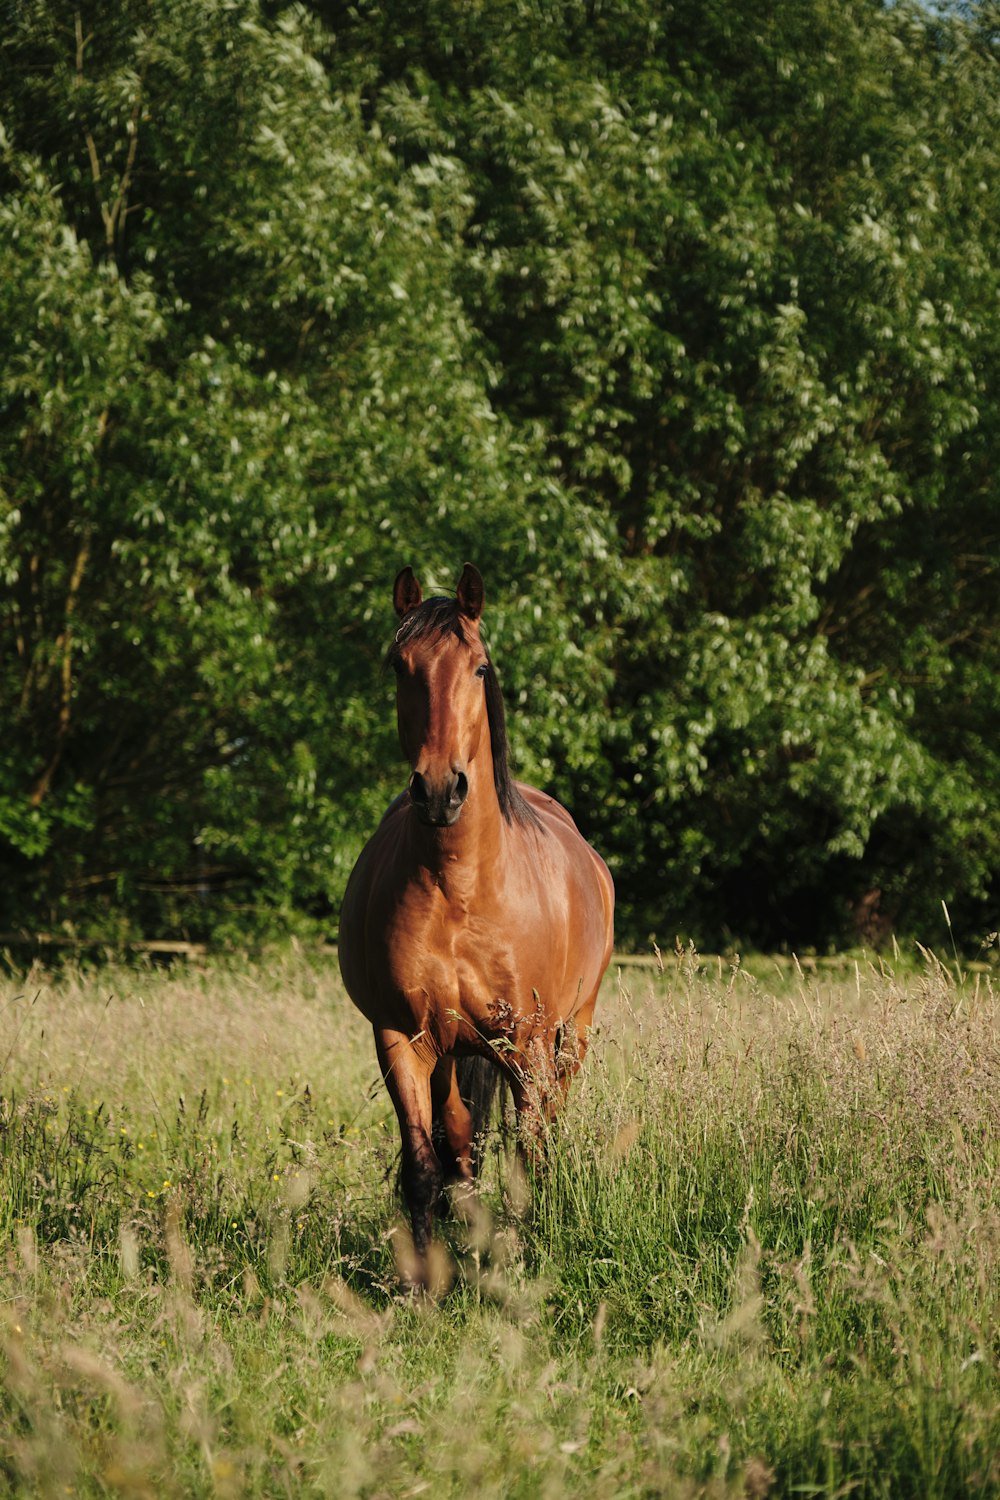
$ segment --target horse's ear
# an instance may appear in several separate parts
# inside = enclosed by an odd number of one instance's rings
[[[473,621],[478,619],[481,613],[484,599],[484,587],[482,578],[478,570],[471,563],[466,563],[457,587],[457,597],[461,613]]]
[[[393,604],[397,614],[401,619],[419,606],[422,601],[422,593],[420,585],[411,567],[407,566],[397,575],[393,590]]]

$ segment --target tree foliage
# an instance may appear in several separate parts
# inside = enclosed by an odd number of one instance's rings
[[[987,925],[1000,835],[997,446],[1000,128],[996,28],[988,6],[950,15],[859,0],[739,6],[611,0],[315,4],[286,10],[254,0],[132,0],[74,11],[40,0],[18,9],[0,52],[0,543],[4,743],[0,751],[0,851],[8,921],[154,931],[252,930],[267,914],[329,918],[359,845],[400,780],[389,689],[379,678],[393,575],[405,561],[445,588],[470,556],[487,577],[491,642],[504,679],[520,771],[563,797],[614,867],[623,938],[824,942],[844,937],[875,909],[902,928],[936,930],[942,898],[971,932]]]

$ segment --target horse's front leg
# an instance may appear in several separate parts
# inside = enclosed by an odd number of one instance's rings
[[[457,1080],[454,1056],[448,1055],[439,1059],[431,1076],[432,1111],[435,1121],[440,1123],[439,1151],[447,1180],[457,1182],[465,1187],[471,1187],[473,1182],[472,1149],[472,1117],[461,1096]]]
[[[444,1174],[432,1142],[432,1102],[431,1079],[434,1063],[417,1050],[405,1033],[389,1029],[376,1029],[375,1037],[381,1071],[397,1115],[402,1143],[402,1188],[412,1227],[414,1248],[418,1261],[418,1283],[427,1286],[427,1254],[431,1240],[432,1216],[442,1193]]]

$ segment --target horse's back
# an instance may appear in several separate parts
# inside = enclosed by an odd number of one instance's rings
[[[572,816],[564,806],[551,796],[527,784],[517,783],[518,788],[525,800],[541,821],[543,829],[562,843],[568,854],[570,866],[577,870],[579,887],[598,894],[599,905],[595,907],[595,915],[605,937],[602,973],[610,958],[613,942],[614,886],[609,868],[603,859],[581,834]]]

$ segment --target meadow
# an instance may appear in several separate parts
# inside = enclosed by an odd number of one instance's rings
[[[659,969],[611,966],[592,1047],[535,1181],[524,1181],[499,1129],[486,1155],[480,1198],[470,1213],[441,1221],[437,1301],[401,1295],[396,1270],[406,1242],[395,1191],[397,1132],[365,1025],[346,999],[332,958],[291,949],[262,958],[160,969],[113,966],[5,976],[0,995],[0,1494],[58,1496],[588,1497],[719,1496],[991,1496],[1000,1493],[1000,1022],[995,980],[925,956],[915,965],[874,960],[816,972],[760,961],[748,968],[677,953]]]

